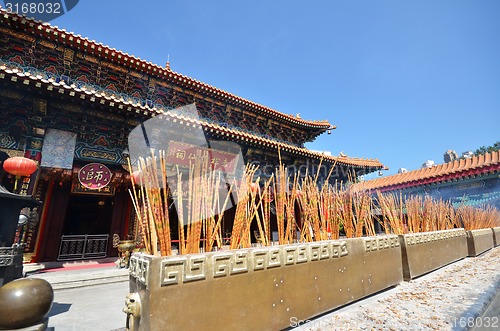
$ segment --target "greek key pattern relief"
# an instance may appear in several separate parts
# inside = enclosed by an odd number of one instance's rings
[[[0,266],[4,267],[13,265],[14,263],[14,261],[13,256],[0,256]]]
[[[415,245],[439,240],[443,240],[450,239],[458,237],[465,237],[466,233],[464,229],[455,229],[451,230],[447,230],[439,231],[424,233],[409,234],[405,235],[405,240],[407,245]]]
[[[140,256],[134,255],[130,258],[129,265],[129,274],[140,282],[147,286],[148,286],[148,281],[149,267],[150,261],[146,259],[141,258]]]
[[[391,248],[399,247],[400,245],[398,236],[394,235],[387,235],[389,236],[374,237],[364,238],[364,242],[365,252],[369,252]]]
[[[348,255],[347,245],[345,241],[324,241],[315,243],[287,245],[281,246],[215,252],[204,254],[166,257],[161,260],[160,282],[161,286],[177,285],[194,281],[227,277],[239,274],[283,267],[291,265],[342,257]],[[135,272],[131,259],[131,276]]]
[[[18,246],[14,247],[0,247],[0,255],[21,255],[22,257],[23,251],[23,247],[21,246]]]
[[[492,235],[492,231],[491,228],[486,228],[488,229],[472,230],[470,232],[473,237],[484,236],[488,235],[488,236]]]
[[[184,270],[187,264],[187,257],[175,257],[167,260],[163,260],[161,266],[161,273],[160,277],[162,286],[178,284],[184,281],[185,274]],[[188,269],[192,269],[189,266]]]

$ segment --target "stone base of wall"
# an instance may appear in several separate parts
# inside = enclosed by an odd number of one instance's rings
[[[496,228],[492,228],[493,234],[493,239],[494,245],[495,247],[500,245],[500,227],[494,227]]]
[[[493,233],[490,227],[487,229],[473,230],[467,231],[468,256],[473,257],[477,256],[494,247],[493,237]]]
[[[403,274],[405,280],[410,280],[468,256],[466,231],[463,229],[448,230],[420,233],[401,235],[399,236],[402,249],[402,254]]]
[[[14,280],[22,277],[23,267],[23,246],[16,246],[12,247],[0,247],[0,287],[7,283]]]

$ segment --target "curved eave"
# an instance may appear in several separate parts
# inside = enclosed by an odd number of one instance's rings
[[[0,8],[0,17],[3,24],[19,29],[27,33],[41,37],[51,41],[60,43],[66,46],[78,49],[92,55],[101,57],[122,66],[151,75],[155,75],[160,79],[166,80],[200,93],[204,93],[209,96],[225,102],[228,102],[250,110],[267,116],[271,116],[277,119],[305,129],[313,129],[324,131],[335,128],[326,120],[305,120],[291,115],[285,114],[270,108],[251,101],[197,80],[152,63],[89,39],[49,24],[49,23],[39,21],[12,13],[7,12],[4,8]]]
[[[278,149],[291,154],[336,164],[357,169],[371,169],[378,170],[384,167],[378,160],[370,159],[328,156],[318,152],[311,151],[305,148],[298,147],[270,139],[254,135],[244,132],[201,120],[197,120],[171,112],[166,113],[158,109],[132,102],[124,102],[112,96],[108,96],[94,91],[89,91],[80,89],[73,86],[66,85],[64,81],[56,82],[52,79],[48,80],[25,73],[10,69],[4,65],[0,65],[0,80],[7,81],[24,86],[47,91],[50,93],[55,93],[59,95],[65,95],[108,107],[112,110],[128,112],[141,116],[152,117],[160,115],[171,117],[190,125],[195,126],[201,126],[205,131],[239,141],[251,143],[256,146]]]

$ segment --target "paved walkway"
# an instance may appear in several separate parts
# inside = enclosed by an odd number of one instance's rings
[[[62,331],[105,331],[125,329],[126,315],[122,311],[125,305],[125,297],[128,293],[128,282],[117,282],[119,283],[98,285],[55,291],[54,303],[49,314],[49,330]]]
[[[357,302],[305,323],[296,328],[299,321],[291,321],[291,329],[304,330],[452,330],[466,330],[470,327],[464,323],[480,316],[483,328],[473,329],[479,331],[500,329],[500,322],[494,318],[499,316],[500,298],[500,247],[497,247],[476,258],[467,258],[444,267],[410,282],[404,282],[394,288]],[[124,300],[129,291],[128,276],[128,269],[119,269],[112,263],[107,262],[93,265],[78,265],[42,270],[28,276],[43,278],[52,283],[55,290],[55,300],[49,315],[49,328],[57,330],[94,330],[98,331],[123,330],[125,325]],[[488,320],[490,327],[484,326]]]
[[[470,331],[487,331],[500,330],[500,290],[482,315],[477,318],[472,322],[475,326]],[[468,321],[469,323],[472,321]]]
[[[54,287],[54,300],[53,305],[48,315],[49,319],[48,330],[57,331],[99,331],[124,330],[126,316],[122,311],[124,305],[125,297],[129,292],[128,269],[118,268],[114,262],[100,261],[87,263],[79,263],[38,270],[34,266],[32,271],[28,273],[28,277],[42,278],[48,281]]]
[[[129,278],[128,269],[122,268],[118,268],[114,262],[109,263],[91,264],[83,264],[66,267],[40,270],[36,272],[28,274],[28,277],[42,278],[50,282],[55,291],[72,288],[87,287],[87,286],[121,282],[127,282]]]
[[[339,331],[346,330],[406,330],[410,331],[417,330],[451,330],[455,331],[468,330],[475,320],[484,313],[487,306],[500,290],[500,247],[497,247],[475,258],[466,258],[439,269],[409,282],[404,282],[393,288],[324,315],[318,318],[305,321],[298,327],[291,329],[304,331],[331,330]],[[500,330],[500,320],[495,328],[486,328],[490,331]],[[299,326],[296,320],[292,326]]]

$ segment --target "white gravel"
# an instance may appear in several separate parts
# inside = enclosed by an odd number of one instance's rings
[[[500,245],[476,258],[466,258],[439,269],[409,282],[404,282],[393,288],[327,314],[298,326],[299,322],[293,321],[292,330],[406,330],[463,330],[468,328],[460,326],[465,324],[468,318],[480,315],[486,306],[500,289]]]

